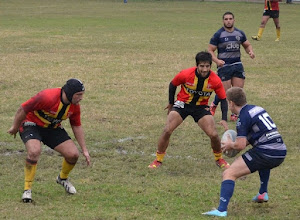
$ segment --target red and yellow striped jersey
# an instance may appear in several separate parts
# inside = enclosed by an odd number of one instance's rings
[[[265,5],[264,9],[267,10],[272,10],[279,11],[279,5],[278,0],[277,1],[269,0],[265,0]]]
[[[197,67],[191,67],[193,68],[186,69],[177,74],[172,81],[172,83],[175,87],[181,85],[181,89],[177,96],[177,100],[181,101],[187,104],[198,105],[208,105],[208,101],[211,95],[214,90],[220,99],[226,99],[226,94],[223,85],[220,78],[211,70],[208,76],[204,78],[197,74]]]
[[[47,128],[56,128],[60,125],[62,120],[69,118],[71,125],[77,126],[81,126],[80,113],[80,105],[69,104],[69,105],[64,104],[61,100],[61,92],[62,92],[61,88],[53,88],[51,89],[47,89],[43,90],[25,102],[21,105],[26,113],[26,118],[23,122],[33,122],[42,127]]]

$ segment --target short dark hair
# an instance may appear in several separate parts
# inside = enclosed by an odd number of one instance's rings
[[[243,89],[239,87],[232,87],[226,91],[227,100],[230,101],[234,102],[237,106],[243,106],[247,103],[246,96],[246,95]]]
[[[212,62],[212,55],[206,51],[204,51],[197,53],[197,54],[195,58],[197,67],[199,63],[202,62],[209,62],[211,66]]]
[[[228,11],[229,12],[225,12],[223,15],[223,20],[225,16],[226,15],[232,15],[234,19],[234,14],[233,13]]]

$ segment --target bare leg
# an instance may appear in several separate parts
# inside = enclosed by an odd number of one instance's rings
[[[207,115],[203,117],[198,121],[198,126],[207,134],[211,141],[211,147],[214,151],[219,152],[221,151],[221,146],[220,139],[217,132],[215,125],[214,119],[213,116],[209,115]]]
[[[183,121],[179,113],[175,111],[171,111],[168,115],[166,124],[162,134],[161,135],[158,142],[158,146],[157,150],[160,152],[165,152],[169,144],[169,142],[171,135],[173,132]]]
[[[233,77],[232,80],[232,86],[237,87],[243,88],[244,86],[245,79],[240,78],[236,77]]]

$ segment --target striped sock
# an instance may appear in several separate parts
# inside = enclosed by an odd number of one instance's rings
[[[214,157],[215,157],[215,161],[217,161],[222,158],[222,152],[220,151],[213,151]]]

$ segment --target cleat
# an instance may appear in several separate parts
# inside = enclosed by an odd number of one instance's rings
[[[260,194],[258,193],[254,198],[253,196],[252,201],[258,203],[268,202],[269,199],[268,194],[269,193],[264,192],[266,193]]]
[[[275,40],[276,42],[280,41],[280,38],[276,38]]]
[[[225,161],[226,160],[222,158],[216,161],[216,165],[220,167],[221,168],[222,168],[226,169],[230,167],[230,164],[229,163]]]
[[[67,193],[71,194],[75,194],[76,193],[76,189],[75,188],[72,184],[68,179],[61,179],[59,175],[56,180],[56,182],[64,187]]]
[[[217,105],[216,105],[212,102],[210,106],[210,111],[212,116],[216,115],[215,114],[215,110],[216,112]]]
[[[208,212],[202,213],[204,215],[214,216],[221,217],[226,217],[227,215],[227,211],[224,211],[222,212],[216,209],[214,210],[212,210]]]
[[[162,164],[162,162],[155,160],[147,167],[153,169],[159,168]]]
[[[238,117],[236,114],[232,114],[230,117],[230,121],[237,121]]]
[[[32,192],[29,188],[29,190],[25,190],[22,196],[22,201],[25,203],[31,203],[32,201]]]
[[[261,38],[258,36],[252,36],[252,39],[258,41],[260,41]]]

